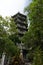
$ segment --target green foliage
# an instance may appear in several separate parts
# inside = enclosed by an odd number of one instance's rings
[[[28,14],[30,22],[29,32],[30,32],[28,35],[31,35],[32,38],[30,38],[34,40],[34,44],[36,41],[37,44],[42,44],[43,43],[42,39],[43,41],[43,4],[42,6],[43,2],[42,0],[34,0],[36,1],[32,0],[34,1],[30,4],[31,5],[27,7],[30,7],[26,9],[30,9],[26,11],[28,11]],[[29,37],[31,36],[27,36]],[[42,46],[43,45],[41,45],[41,46]]]
[[[42,52],[40,48],[41,47],[39,47],[35,49],[33,61],[33,65],[42,65],[43,63],[43,59]]]
[[[5,50],[6,54],[10,56],[15,56],[19,55],[19,51],[18,47],[14,44],[12,40],[8,39],[6,39]],[[8,43],[8,41],[9,41],[9,42]]]
[[[43,64],[42,59],[43,59],[42,56],[43,58],[43,53],[39,53],[39,51],[42,52],[43,52],[43,0],[32,0],[32,1],[29,6],[26,6],[28,7],[24,10],[26,10],[28,14],[27,13],[28,18],[30,21],[30,25],[28,31],[24,36],[22,41],[24,42],[25,46],[27,46],[29,49],[31,54],[31,50],[33,53],[33,59],[34,59],[35,56],[35,60],[36,61],[33,60],[33,64],[34,63],[33,65],[41,65]],[[39,54],[40,56],[37,55]],[[35,55],[34,57],[34,53]],[[39,49],[39,47],[40,47],[40,48]],[[37,50],[36,51],[36,49],[37,49]],[[40,51],[40,49],[41,49],[41,50]],[[31,55],[30,54],[30,56],[31,56]],[[37,53],[37,52],[38,52],[38,53]]]
[[[15,44],[16,46],[16,43],[20,43],[20,41],[17,33],[15,34],[9,35],[9,37]]]
[[[15,40],[18,39],[16,37],[17,31],[16,26],[13,19],[9,17],[3,18],[1,15],[0,17],[0,53],[1,55],[4,51],[8,56],[12,56],[16,55],[17,57],[17,53],[19,56],[19,50],[17,46],[15,46],[15,42],[16,41],[12,41],[13,40],[8,37],[11,36],[13,38],[12,34],[13,36],[14,34],[14,38]],[[15,39],[15,38],[16,38],[16,39]]]

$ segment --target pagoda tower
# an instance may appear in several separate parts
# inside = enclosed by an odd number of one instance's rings
[[[18,12],[16,15],[12,16],[12,18],[13,18],[15,23],[17,26],[18,32],[18,34],[19,40],[22,36],[23,38],[23,36],[26,32],[27,30],[28,32],[27,26],[28,28],[27,19],[26,15],[22,14]],[[18,42],[18,46],[21,50],[20,53],[22,54],[23,52],[23,56],[26,57],[27,50],[25,48],[21,41],[20,41],[20,45]]]

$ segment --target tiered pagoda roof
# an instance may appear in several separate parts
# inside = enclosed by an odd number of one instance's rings
[[[16,23],[18,30],[19,35],[23,36],[28,29],[27,28],[27,19],[26,15],[22,14],[18,12],[16,15],[12,16],[13,19],[14,17],[14,22]]]

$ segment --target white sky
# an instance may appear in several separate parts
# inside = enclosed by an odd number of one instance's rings
[[[18,12],[19,12],[23,13],[24,7],[29,3],[30,3],[31,0],[0,0],[0,15],[5,16],[11,16],[17,13]],[[28,1],[29,1],[29,2],[28,3]]]

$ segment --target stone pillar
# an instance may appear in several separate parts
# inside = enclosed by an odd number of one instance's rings
[[[1,65],[4,65],[5,55],[5,53],[3,52],[1,61]]]

